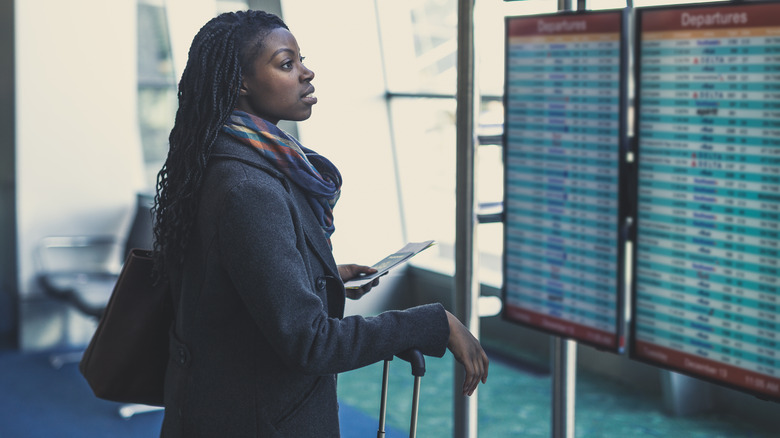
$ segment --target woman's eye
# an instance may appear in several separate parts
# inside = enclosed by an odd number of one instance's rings
[[[300,61],[303,65],[304,60],[307,58],[303,56],[300,57]]]
[[[292,61],[287,61],[282,64],[282,68],[288,69],[292,68]]]

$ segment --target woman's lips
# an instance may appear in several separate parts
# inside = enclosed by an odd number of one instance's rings
[[[316,104],[318,100],[316,96],[314,96],[314,89],[312,86],[301,98],[302,101],[307,104],[312,105]]]

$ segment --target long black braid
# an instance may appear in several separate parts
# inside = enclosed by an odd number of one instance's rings
[[[275,28],[288,28],[278,16],[260,11],[241,11],[222,14],[212,19],[199,30],[191,45],[187,63],[178,87],[179,106],[169,138],[169,152],[165,163],[157,176],[157,190],[153,211],[155,216],[154,237],[155,270],[158,279],[163,279],[182,263],[196,215],[202,178],[214,143],[220,130],[236,105],[243,72],[251,73],[253,61],[261,49],[264,38]]]

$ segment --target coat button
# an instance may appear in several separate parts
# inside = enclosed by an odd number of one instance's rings
[[[326,279],[323,277],[318,277],[316,280],[316,287],[318,290],[322,290],[325,289],[326,285]]]
[[[187,355],[185,349],[181,347],[179,347],[177,351],[177,360],[180,365],[184,365],[186,363],[187,359]]]

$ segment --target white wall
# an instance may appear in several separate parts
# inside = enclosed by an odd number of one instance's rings
[[[124,237],[135,204],[135,195],[143,186],[142,161],[137,119],[136,0],[78,0],[65,2],[58,0],[19,1],[15,3],[16,48],[16,150],[19,289],[22,300],[40,295],[34,284],[33,252],[42,237],[52,235],[111,234]]]
[[[337,3],[305,0],[282,0],[283,18],[298,42],[307,64],[315,73],[314,84],[318,101],[309,120],[298,124],[299,136],[302,144],[326,156],[338,166],[344,178],[342,195],[335,209],[334,254],[338,263],[372,264],[404,245],[403,240],[388,116],[384,95],[385,91],[374,1],[342,0]],[[361,313],[390,298],[392,278],[385,278],[384,285],[357,302],[348,302],[347,311]]]

